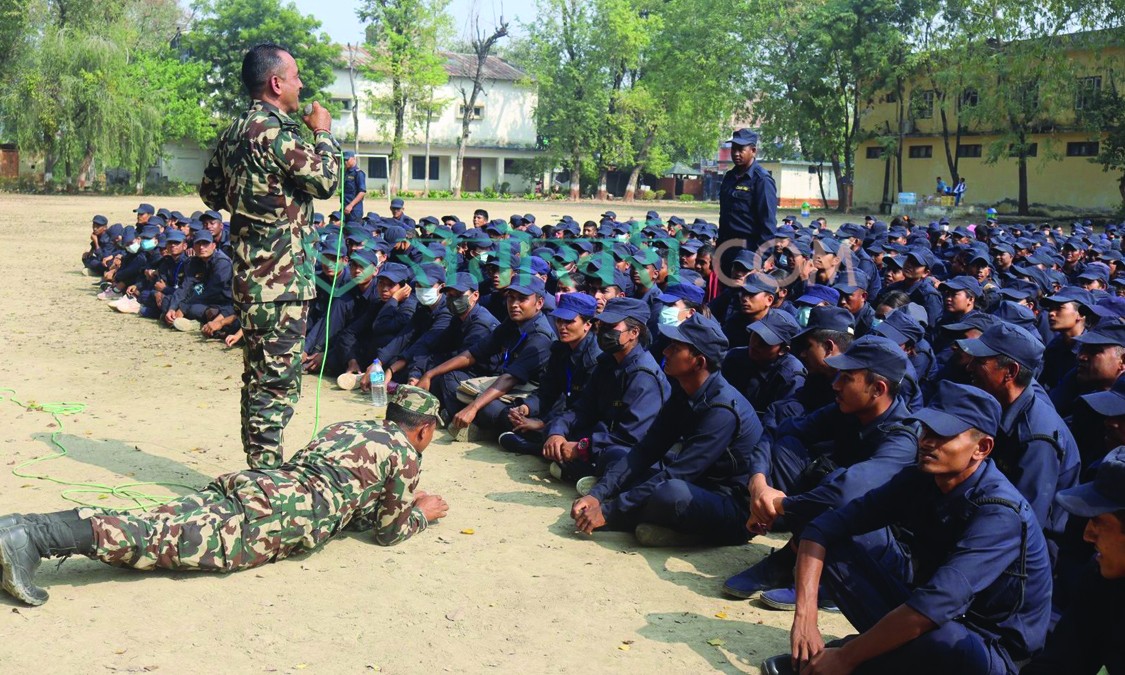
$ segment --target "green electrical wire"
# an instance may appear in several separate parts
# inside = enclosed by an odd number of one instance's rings
[[[332,280],[325,317],[325,335],[323,355],[321,360],[321,364],[318,374],[315,396],[313,433],[311,438],[315,438],[320,426],[320,407],[321,387],[324,372],[327,361],[329,343],[331,312],[337,281],[340,275],[337,269]],[[340,207],[340,213],[343,218],[345,209],[344,196],[344,182],[343,178],[345,162],[342,149],[340,155],[341,180],[339,185]],[[342,223],[337,236],[336,249],[336,265],[339,265],[340,255],[342,249],[343,233],[343,225]]]
[[[130,501],[134,504],[117,510],[148,509],[168,503],[177,498],[148,494],[135,489],[144,486],[175,487],[195,491],[197,487],[168,482],[135,482],[112,486],[93,483],[67,481],[44,474],[27,473],[22,470],[26,467],[67,456],[68,450],[59,439],[64,430],[63,417],[85,412],[86,404],[65,402],[40,404],[23,402],[15,398],[15,390],[8,388],[0,388],[0,400],[12,403],[31,412],[42,412],[51,416],[56,426],[49,439],[51,445],[57,448],[58,452],[26,461],[13,468],[11,474],[21,478],[41,480],[71,488],[61,493],[63,499],[82,506],[103,508],[104,504],[91,503],[73,495],[98,495],[99,500],[114,498]]]

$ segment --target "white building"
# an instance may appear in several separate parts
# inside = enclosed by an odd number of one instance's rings
[[[500,190],[506,182],[509,193],[521,193],[533,187],[519,171],[518,161],[532,159],[536,154],[537,135],[533,112],[537,104],[537,91],[534,83],[521,71],[502,59],[490,56],[484,65],[485,83],[474,108],[461,176],[461,186],[464,191],[476,192],[489,188]],[[388,159],[393,132],[393,115],[389,109],[376,110],[373,101],[390,93],[390,82],[371,82],[357,74],[354,98],[348,68],[336,68],[334,82],[326,89],[332,100],[343,109],[333,122],[332,131],[346,149],[356,149],[353,109],[358,104],[359,119],[358,152],[360,167],[366,172],[369,191],[386,190],[389,174]],[[451,190],[452,166],[456,160],[458,140],[461,134],[463,105],[462,89],[471,93],[476,56],[442,52],[449,81],[434,91],[434,100],[443,104],[430,120],[430,190]],[[409,110],[401,161],[403,184],[398,189],[418,191],[423,189],[426,176],[425,118]],[[356,54],[356,62],[363,63],[369,57],[361,47]],[[348,47],[344,47],[344,60],[346,64]]]
[[[506,182],[508,193],[518,194],[534,188],[520,173],[518,162],[536,157],[537,133],[532,114],[538,102],[536,85],[521,71],[499,57],[488,57],[484,70],[484,87],[475,104],[461,175],[462,189],[471,193],[493,188],[500,192]],[[371,97],[389,93],[390,82],[371,82],[357,74],[354,97],[351,77],[347,68],[348,47],[343,47],[341,65],[334,70],[335,79],[326,89],[327,96],[342,108],[331,129],[345,150],[356,150],[352,111],[358,100],[359,122],[358,147],[359,165],[366,173],[369,192],[386,190],[389,174],[388,159],[393,131],[393,114],[372,109]],[[476,56],[443,52],[450,81],[435,90],[433,100],[445,103],[430,121],[430,190],[451,190],[451,168],[456,160],[458,140],[461,132],[462,87],[471,92]],[[212,151],[181,144],[167,144],[164,157],[152,171],[170,180],[198,183]],[[408,117],[402,161],[403,190],[422,191],[425,181],[426,158],[424,120]],[[358,64],[367,60],[367,54],[361,47],[355,54]]]

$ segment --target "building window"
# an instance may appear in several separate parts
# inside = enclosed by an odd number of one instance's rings
[[[978,158],[982,157],[982,144],[964,144],[957,147],[957,157],[962,158]]]
[[[884,155],[884,149],[880,146],[874,146],[866,148],[866,159],[882,159]]]
[[[1099,142],[1095,141],[1091,142],[1067,142],[1066,156],[1071,157],[1093,157],[1099,155]]]
[[[898,101],[898,97],[897,92],[887,92],[883,100],[887,103],[895,103]]]
[[[934,103],[934,90],[925,90],[923,91],[914,91],[912,98],[912,110],[915,118],[920,119],[930,119],[933,117]]]
[[[933,145],[917,145],[909,147],[909,158],[932,158]]]
[[[483,113],[483,105],[474,105],[470,120],[478,120],[482,119]],[[459,106],[459,117],[463,119],[466,112],[466,106],[463,104]]]
[[[331,99],[331,102],[340,108],[341,113],[348,112],[352,111],[353,100],[348,98],[340,98],[338,99]]]
[[[964,108],[977,106],[979,101],[979,96],[977,90],[969,88],[963,91],[959,99],[959,110]]]
[[[1026,157],[1037,157],[1037,153],[1038,143],[1029,143],[1026,147]],[[1018,156],[1018,147],[1014,144],[1009,146],[1009,156],[1014,158]]]
[[[808,168],[808,174],[813,175],[819,175],[818,167],[815,165],[809,165]]]
[[[503,170],[504,174],[513,174],[517,173],[516,164],[516,160],[505,158],[504,163]]]
[[[388,179],[388,165],[386,156],[372,157],[368,158],[368,165],[367,176],[373,179]]]
[[[1102,78],[1098,76],[1079,78],[1077,82],[1077,86],[1075,104],[1075,110],[1081,111],[1090,109],[1094,107],[1100,94]]]
[[[412,180],[425,180],[425,170],[426,160],[425,156],[412,156]],[[431,156],[429,164],[429,179],[436,180],[440,179],[439,164],[439,157]]]

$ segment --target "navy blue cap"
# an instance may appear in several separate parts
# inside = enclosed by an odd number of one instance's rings
[[[1034,337],[1039,337],[1038,328],[1038,320],[1033,311],[1026,307],[1011,301],[1006,300],[999,303],[990,313],[999,320],[1021,327]]]
[[[973,329],[979,330],[983,332],[998,322],[997,318],[989,314],[979,311],[967,313],[959,322],[947,324],[939,327],[943,330],[951,332],[961,332]]]
[[[158,230],[166,225],[165,219],[158,215],[150,217],[150,218],[146,224],[148,226],[156,227]]]
[[[210,231],[204,228],[200,230],[193,235],[193,244],[203,242],[214,243],[214,239]]]
[[[814,251],[818,248],[829,254],[838,255],[841,247],[841,243],[839,240],[832,237],[824,237],[814,241]]]
[[[406,229],[398,225],[391,225],[384,230],[383,237],[387,242],[393,245],[406,238]]]
[[[898,344],[878,335],[865,335],[852,343],[844,354],[827,357],[824,362],[830,367],[840,371],[859,370],[868,370],[896,383],[900,383],[906,373],[907,365],[907,356]]]
[[[1014,325],[1005,323],[996,323],[985,330],[979,338],[957,340],[956,344],[967,354],[979,358],[1003,355],[1015,361],[1024,367],[1034,371],[1038,369],[1042,362],[1044,351],[1043,343],[1024,329]]]
[[[404,208],[404,203],[403,199],[395,197],[397,198],[392,199],[390,203],[390,209],[400,209]]]
[[[415,275],[415,283],[431,286],[438,283],[444,283],[446,272],[445,268],[441,265],[434,263],[426,263],[421,265],[418,271]]]
[[[925,337],[925,330],[919,322],[906,311],[897,309],[888,315],[884,321],[872,329],[874,334],[881,335],[900,345],[911,343],[917,344]]]
[[[332,220],[341,220],[341,215],[340,211],[334,211],[329,214],[329,219]]]
[[[772,346],[790,343],[801,331],[801,327],[789,313],[784,311],[772,311],[767,313],[764,318],[749,325],[747,331],[757,334],[763,341]]]
[[[543,280],[535,276],[529,276],[525,283],[514,278],[513,281],[506,290],[515,292],[525,296],[536,295],[542,298],[545,294],[545,286]]]
[[[1112,345],[1125,346],[1125,322],[1119,321],[1101,321],[1094,327],[1073,340],[1081,344],[1100,345]]]
[[[735,131],[732,136],[728,141],[729,143],[742,146],[752,146],[757,147],[759,140],[759,134],[747,128],[743,128]]]
[[[368,249],[358,249],[349,253],[349,262],[360,267],[375,266],[379,266],[379,261],[376,255],[376,251]]]
[[[693,284],[680,283],[676,284],[669,284],[658,297],[659,301],[665,303],[672,304],[680,300],[685,300],[698,304],[702,304],[705,297],[705,293],[703,289]]]
[[[912,258],[919,264],[931,269],[936,262],[933,252],[925,248],[919,247],[913,247],[907,251],[907,257]]]
[[[325,219],[323,213],[314,213],[312,221],[314,223],[323,223]]]
[[[411,270],[404,264],[392,262],[386,262],[378,274],[378,278],[385,278],[397,284],[405,283],[411,280],[412,276]]]
[[[1064,287],[1057,293],[1042,299],[1041,303],[1045,306],[1073,302],[1084,307],[1092,312],[1096,303],[1088,290],[1077,287]]]
[[[133,210],[134,213],[143,214],[147,214],[152,215],[156,212],[154,208],[151,204],[143,203]]]
[[[185,234],[179,230],[171,229],[165,235],[165,243],[183,243],[186,238]]]
[[[838,276],[837,281],[833,287],[843,295],[850,295],[859,290],[866,290],[869,284],[869,279],[866,273],[859,269],[850,269],[842,270]]]
[[[350,150],[345,150],[343,153],[343,158],[346,160],[352,158],[356,156],[354,151]]]
[[[839,227],[836,233],[839,238],[853,238],[864,239],[867,235],[867,229],[860,225],[852,223],[845,223]]]
[[[1118,319],[1125,318],[1125,298],[1114,295],[1104,297],[1097,301],[1093,309],[1094,313],[1098,315],[1099,319],[1099,325],[1104,322]]]
[[[975,278],[967,276],[958,276],[939,284],[939,290],[965,291],[971,294],[974,298],[978,298],[982,295],[983,291],[979,283]]]
[[[338,246],[339,243],[335,237],[329,237],[320,241],[318,245],[318,253],[322,255],[337,256],[348,256],[348,251],[345,246]]]
[[[750,250],[740,250],[733,259],[732,265],[739,265],[745,269],[751,271],[760,268],[755,252]]]
[[[200,217],[201,222],[206,219],[220,220],[222,219],[221,214],[213,210],[206,210]]]
[[[593,317],[597,312],[597,303],[594,297],[582,292],[565,293],[559,297],[557,307],[551,314],[553,318],[570,321],[578,316]]]
[[[178,221],[182,221],[186,219],[182,212],[174,210],[169,214],[171,218],[175,219]]]
[[[741,289],[746,292],[751,294],[755,294],[763,292],[775,295],[778,293],[778,285],[776,281],[767,275],[763,274],[751,274],[745,279]]]
[[[1063,248],[1069,247],[1077,251],[1085,251],[1088,247],[1081,237],[1073,236],[1067,239],[1063,245]]]
[[[1093,481],[1079,484],[1074,487],[1059,491],[1056,496],[1056,500],[1067,512],[1082,517],[1091,518],[1106,513],[1118,511],[1125,508],[1125,446],[1110,451],[1096,467]]]
[[[463,293],[471,291],[477,291],[479,287],[477,280],[472,274],[465,272],[459,272],[452,283],[447,283],[443,290],[454,290]]]
[[[630,282],[627,275],[620,270],[614,268],[612,274],[612,281],[604,284],[606,287],[610,286],[614,286],[623,291],[625,291],[630,288]]]
[[[139,229],[136,236],[152,239],[156,238],[160,233],[160,228],[152,224],[146,224]]]
[[[671,340],[687,344],[693,347],[711,361],[717,364],[721,363],[729,346],[729,341],[722,331],[721,326],[713,319],[696,312],[690,316],[678,325],[662,324],[659,327],[660,332]]]
[[[809,318],[804,330],[793,336],[790,342],[794,343],[816,330],[828,330],[850,334],[854,334],[855,317],[846,308],[835,306],[817,306],[812,308]],[[776,312],[769,312],[770,316]]]
[[[95,215],[92,220],[93,224],[100,226],[108,226],[108,220],[105,216],[101,215]]]
[[[646,325],[650,318],[650,309],[648,303],[639,299],[619,297],[609,300],[597,317],[602,323],[615,324],[627,318],[632,318]]]
[[[547,275],[550,271],[550,266],[547,261],[539,257],[532,256],[529,263],[531,272],[538,275]]]
[[[833,306],[838,305],[840,294],[836,289],[825,285],[811,284],[806,287],[804,294],[796,300],[794,304],[817,305],[823,301]]]
[[[970,429],[976,429],[991,436],[995,436],[999,427],[1002,411],[1000,404],[995,398],[977,387],[944,380],[939,382],[937,391],[928,406],[911,415],[908,420],[920,422],[940,436],[947,437],[955,436]]]
[[[689,239],[680,243],[680,248],[688,252],[689,255],[696,253],[704,246],[703,242],[695,239]]]
[[[194,233],[204,228],[199,220],[193,219],[188,222],[189,229]]]

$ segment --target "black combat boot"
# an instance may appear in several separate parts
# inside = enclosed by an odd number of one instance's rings
[[[0,579],[3,589],[16,598],[30,605],[42,605],[49,597],[47,591],[34,585],[34,575],[43,558],[64,557],[75,554],[90,555],[94,550],[93,531],[89,521],[79,517],[76,510],[55,513],[5,516],[0,523],[0,568],[2,572]]]

